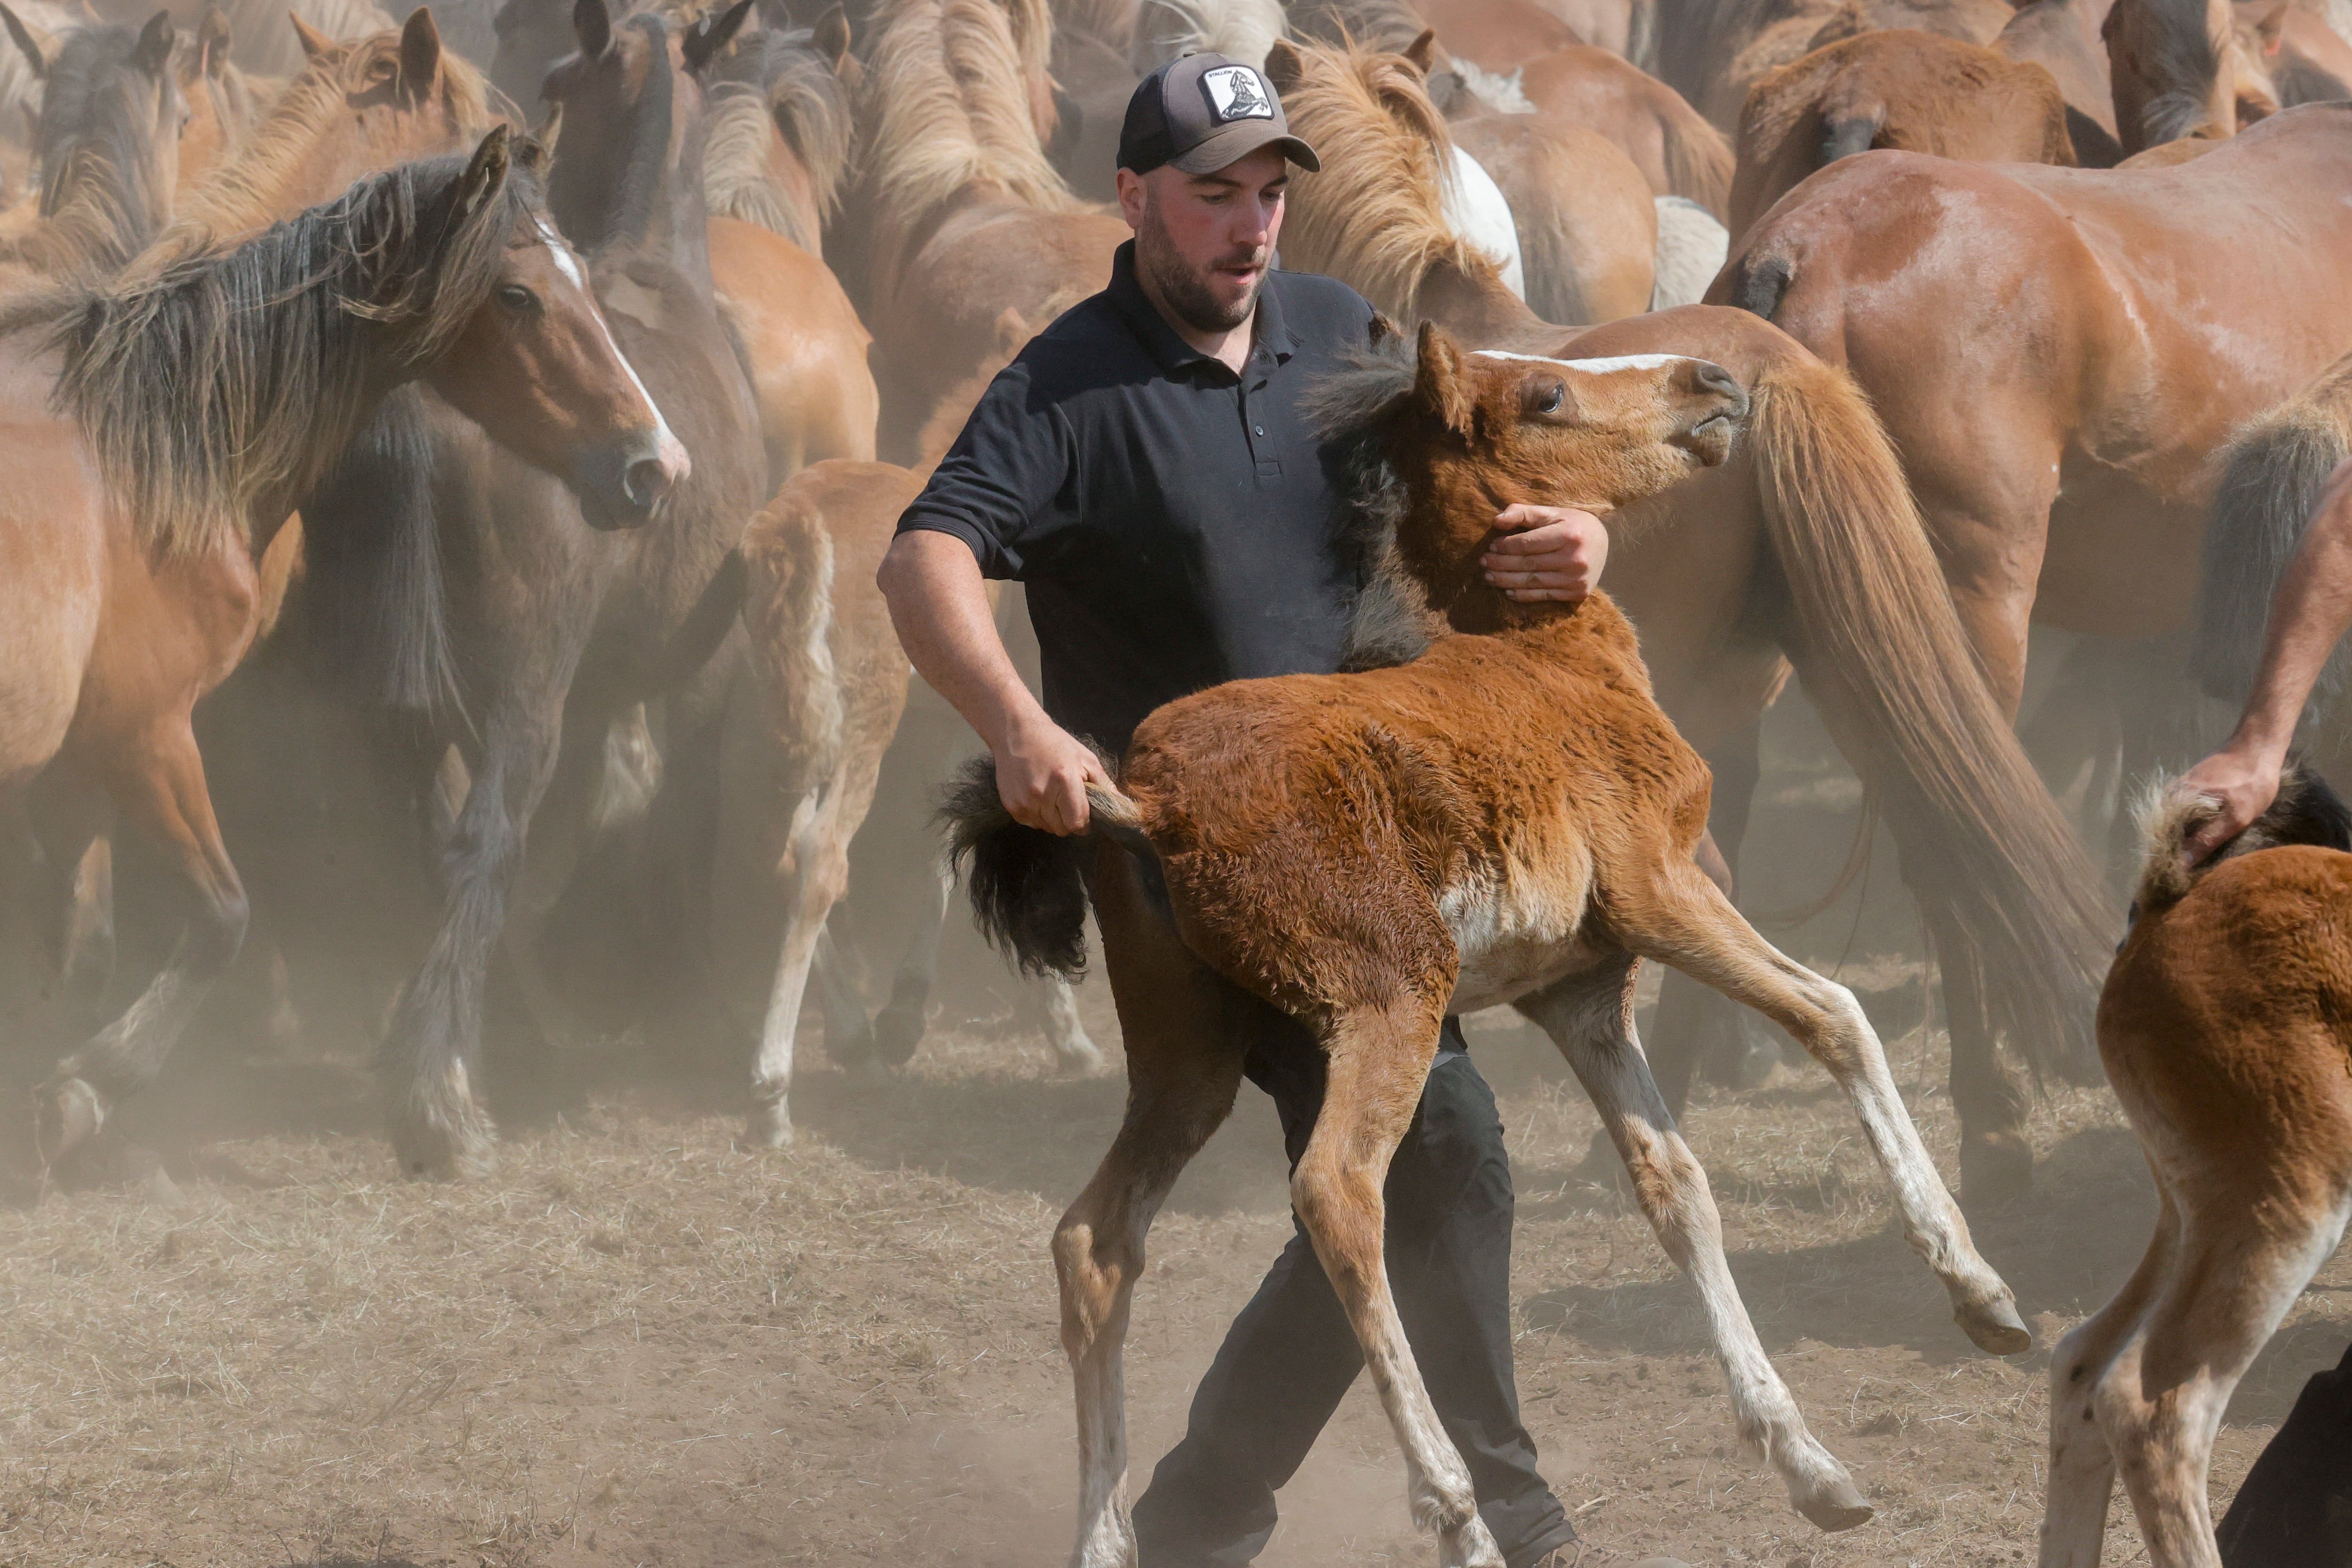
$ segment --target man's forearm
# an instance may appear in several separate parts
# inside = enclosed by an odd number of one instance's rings
[[[2244,713],[2229,744],[2232,750],[2273,761],[2284,755],[2311,690],[2337,642],[2352,626],[2352,464],[2338,469],[2283,578],[2273,602],[2262,658]]]
[[[917,672],[956,709],[992,750],[1001,750],[1013,730],[1045,717],[1003,647],[983,579],[970,549],[959,539],[935,531],[913,531],[896,539],[877,574],[899,639]]]

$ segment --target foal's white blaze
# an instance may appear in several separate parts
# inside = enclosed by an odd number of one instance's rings
[[[1569,360],[1490,349],[1473,351],[1477,356],[1501,361],[1546,363],[1595,374],[1630,369],[1654,369],[1674,363],[1693,361],[1696,357],[1661,353],[1639,354],[1578,360]]]
[[[591,314],[605,344],[655,417],[656,447],[682,476],[688,464],[685,450],[667,425],[664,415],[629,361],[614,342],[583,270],[568,246],[542,222],[539,228],[556,269],[586,297]]]

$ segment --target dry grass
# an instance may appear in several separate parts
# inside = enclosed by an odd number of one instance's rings
[[[509,1142],[499,1179],[473,1188],[403,1184],[372,1137],[279,1133],[189,1146],[180,1209],[90,1192],[0,1215],[0,1562],[12,1564],[637,1563],[1031,1562],[1059,1552],[1067,1527],[1071,1427],[1043,1238],[1117,1120],[1117,1081],[1053,1081],[1035,1050],[967,1034],[946,1040],[903,1082],[861,1087],[819,1068],[803,1095],[803,1144],[782,1156],[736,1152],[733,1117],[675,1094],[617,1089]],[[2044,1360],[1973,1354],[1897,1235],[1849,1112],[1810,1068],[1748,1095],[1714,1095],[1690,1119],[1695,1143],[1715,1173],[1744,1295],[1818,1434],[1854,1468],[1881,1517],[1850,1536],[1822,1537],[1790,1514],[1771,1479],[1736,1455],[1695,1306],[1640,1222],[1571,1174],[1595,1124],[1581,1098],[1521,1032],[1482,1028],[1473,1048],[1501,1083],[1523,1197],[1517,1267],[1523,1400],[1559,1491],[1600,1538],[1728,1563],[1977,1565],[2027,1556],[2038,1515]],[[1286,1227],[1270,1116],[1255,1095],[1185,1182],[1155,1235],[1155,1271],[1139,1302],[1130,1384],[1139,1452],[1148,1460],[1176,1436],[1189,1387]],[[2112,1288],[2144,1240],[2148,1206],[2136,1150],[2105,1094],[2063,1092],[2036,1114],[2042,1193],[1979,1231],[2045,1334],[2072,1321]],[[1270,1565],[1429,1560],[1405,1524],[1391,1443],[1360,1391],[1293,1489]],[[2216,1482],[2225,1496],[2305,1375],[2341,1349],[2351,1271],[2335,1266],[2242,1392]],[[1934,1148],[1953,1142],[1933,1041],[1897,1042],[1898,1073]],[[2129,1562],[2138,1544],[2125,1524],[2107,1561]]]

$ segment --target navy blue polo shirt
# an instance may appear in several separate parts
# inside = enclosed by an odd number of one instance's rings
[[[1023,582],[1042,655],[1045,707],[1059,725],[1120,753],[1145,715],[1172,699],[1234,679],[1335,670],[1358,583],[1334,544],[1339,501],[1330,461],[1301,409],[1303,392],[1368,343],[1372,308],[1346,285],[1319,276],[1272,271],[1260,290],[1252,353],[1241,375],[1189,345],[1160,317],[1136,282],[1132,241],[1118,249],[1110,287],[1066,312],[994,379],[923,492],[900,518],[898,532],[928,529],[959,537],[972,550],[985,576]]]

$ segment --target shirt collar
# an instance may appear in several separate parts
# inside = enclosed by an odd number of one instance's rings
[[[1190,344],[1169,324],[1141,289],[1135,271],[1135,243],[1131,239],[1117,247],[1108,297],[1164,373],[1174,376],[1206,364],[1226,373],[1224,364]],[[1273,273],[1269,271],[1258,293],[1251,363],[1262,363],[1270,353],[1276,363],[1287,362],[1298,346],[1298,341],[1286,326]]]

